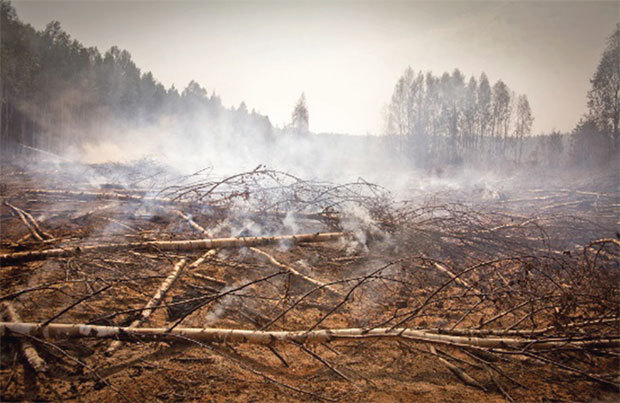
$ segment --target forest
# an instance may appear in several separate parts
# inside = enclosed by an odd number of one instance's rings
[[[419,166],[424,166],[442,161],[450,163],[483,159],[501,164],[507,162],[554,165],[560,160],[566,165],[595,164],[606,164],[617,155],[619,138],[618,129],[620,98],[620,23],[608,39],[607,47],[591,80],[592,89],[588,92],[588,110],[571,133],[554,132],[545,135],[539,132],[536,141],[532,142],[532,124],[535,120],[526,94],[516,95],[501,79],[491,86],[485,73],[481,74],[478,80],[473,76],[469,80],[457,69],[438,78],[431,73],[415,72],[411,67],[407,68],[395,86],[391,101],[386,109],[387,134],[394,138],[394,148],[396,153],[414,161]]]
[[[41,32],[20,20],[11,2],[0,0],[0,401],[142,402],[146,401],[437,402],[620,401],[620,171],[618,122],[620,105],[620,23],[611,34],[590,79],[583,116],[570,132],[536,133],[534,111],[527,94],[518,94],[505,81],[482,72],[468,78],[459,68],[443,73],[398,66],[387,85],[382,132],[364,136],[315,132],[307,89],[291,107],[290,119],[279,126],[244,103],[228,108],[216,92],[193,80],[182,90],[165,86],[132,60],[130,53],[115,46],[104,52],[81,44],[53,20]],[[210,7],[213,3],[174,3],[175,7]],[[246,3],[231,2],[236,16],[245,10]]]
[[[42,32],[20,21],[10,2],[3,0],[1,4],[1,102],[2,106],[0,143],[3,149],[21,153],[25,145],[52,151],[64,150],[69,144],[77,146],[107,138],[110,131],[141,127],[163,127],[180,142],[207,141],[226,138],[226,142],[247,142],[271,148],[283,135],[309,135],[309,115],[303,94],[293,111],[290,124],[276,128],[266,116],[250,111],[243,102],[236,108],[225,108],[219,96],[192,80],[180,93],[174,86],[166,89],[151,73],[136,66],[127,50],[112,47],[103,54],[95,47],[86,47],[63,30],[58,21],[51,21]],[[588,94],[588,110],[572,132],[532,133],[533,114],[526,94],[516,94],[500,79],[491,85],[485,73],[468,79],[457,69],[440,76],[407,68],[397,82],[390,100],[386,100],[385,121],[381,152],[412,167],[431,168],[439,165],[490,164],[501,166],[506,164],[551,166],[582,164],[597,166],[608,164],[618,153],[618,93],[619,83],[618,64],[620,27],[609,38],[607,47],[591,80],[592,87]],[[351,138],[351,143],[360,142],[360,138]]]
[[[31,26],[20,21],[10,2],[3,0],[0,4],[1,49],[2,67],[1,73],[2,115],[1,145],[4,150],[20,151],[19,144],[55,151],[61,150],[69,144],[79,144],[105,137],[111,121],[121,126],[142,126],[156,124],[171,117],[180,123],[199,115],[215,127],[225,126],[241,137],[247,135],[269,137],[273,129],[268,117],[249,111],[243,103],[237,108],[225,108],[216,94],[209,95],[206,89],[192,80],[180,93],[174,86],[167,89],[149,72],[144,72],[134,64],[128,51],[113,47],[102,54],[97,48],[84,46],[62,29],[58,21],[50,22],[43,31],[37,31]],[[187,137],[198,135],[190,132],[193,126],[182,127]]]

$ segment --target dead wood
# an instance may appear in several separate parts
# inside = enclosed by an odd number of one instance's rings
[[[250,250],[268,261],[275,266],[285,270],[289,272],[295,276],[302,279],[307,282],[315,286],[323,288],[328,291],[335,296],[341,295],[331,287],[321,282],[301,273],[292,267],[288,265],[283,264],[277,260],[270,254],[258,248],[254,247],[250,247]]]
[[[81,324],[51,324],[44,326],[38,323],[12,322],[0,322],[0,337],[13,336],[20,337],[24,335],[52,339],[79,338],[116,338],[127,341],[176,341],[181,337],[201,342],[244,343],[268,345],[278,342],[288,342],[304,344],[326,343],[341,340],[380,339],[397,339],[401,338],[421,342],[464,347],[472,346],[490,349],[497,348],[501,349],[536,350],[581,349],[590,347],[605,348],[620,348],[620,337],[580,340],[569,338],[534,339],[499,337],[474,337],[443,335],[426,331],[403,328],[376,328],[371,330],[359,328],[331,329],[304,331],[259,331],[235,329],[197,328],[140,328],[101,326]]]
[[[325,289],[333,294],[338,295],[338,293],[328,286],[325,286],[325,284],[301,273],[292,267],[284,264],[276,260],[273,256],[258,248],[254,247],[249,247],[251,251],[264,259],[265,259],[275,266],[288,271],[295,276],[313,285],[326,288]],[[188,223],[194,230],[207,236],[211,236],[211,233],[195,222],[192,218],[177,210],[174,210],[176,214],[188,222]]]
[[[474,386],[486,391],[486,389],[477,381],[469,375],[463,370],[442,357],[438,354],[436,349],[431,343],[428,347],[431,354],[433,355],[456,376],[464,383],[470,386]]]
[[[37,373],[47,372],[47,364],[39,355],[35,348],[29,339],[25,338],[20,340],[20,348],[23,355],[29,364]],[[5,300],[2,304],[5,318],[12,322],[20,322],[21,319],[11,303]]]
[[[506,201],[472,200],[469,193],[426,195],[399,203],[364,181],[341,185],[308,181],[279,172],[260,169],[218,180],[205,175],[145,185],[162,191],[128,190],[119,185],[145,179],[135,169],[131,181],[113,170],[105,185],[86,191],[25,191],[21,182],[9,185],[8,193],[16,200],[27,200],[42,229],[51,221],[58,239],[19,244],[0,239],[3,301],[21,296],[25,312],[36,312],[38,323],[23,323],[11,317],[0,328],[3,339],[14,336],[44,348],[60,362],[54,368],[81,365],[57,354],[45,340],[93,338],[62,341],[57,346],[78,352],[75,358],[95,369],[107,366],[103,354],[108,346],[129,345],[115,374],[125,385],[145,381],[154,388],[142,393],[146,401],[166,394],[161,379],[175,379],[189,388],[197,375],[215,386],[231,380],[229,374],[246,369],[289,379],[288,391],[305,389],[308,396],[323,389],[315,380],[325,380],[325,371],[318,369],[315,360],[347,382],[359,382],[353,371],[393,371],[394,378],[372,377],[378,392],[389,393],[423,371],[415,358],[390,351],[398,344],[420,351],[449,368],[462,383],[483,385],[490,399],[503,396],[518,401],[575,396],[581,400],[599,399],[601,385],[615,385],[619,355],[617,242],[615,236],[618,206],[616,191],[584,191],[506,194]],[[272,250],[259,246],[297,240],[275,237],[211,239],[214,234],[247,231],[276,234],[285,227],[307,232],[306,236],[342,239],[347,234],[322,232],[353,230],[357,242]],[[139,364],[162,345],[148,341],[164,341],[183,352],[189,346],[201,346],[200,351],[235,351],[234,369],[223,371],[219,359],[192,356],[156,366]],[[175,282],[180,290],[170,302],[163,294],[157,303],[149,304],[178,260],[188,260],[183,272],[192,277],[189,283]],[[359,392],[335,378],[326,380],[329,394],[342,400],[377,399],[361,383]],[[28,216],[8,206],[2,211],[22,220],[9,220],[8,234],[24,234],[21,224],[30,225],[27,237],[37,241],[37,230]],[[39,398],[60,400],[75,397],[57,378],[40,379],[51,392],[39,391]],[[2,361],[10,370],[1,380],[13,390],[24,387],[14,362]],[[94,298],[101,283],[124,290]],[[308,285],[298,296],[291,286],[295,277]],[[71,183],[64,177],[44,182],[60,188]],[[190,227],[203,239],[178,239]],[[10,356],[20,355],[18,342],[6,344]],[[311,343],[321,343],[331,351],[318,355]],[[68,258],[28,265],[23,262],[64,256]],[[458,393],[480,397],[480,390],[460,388]],[[83,380],[83,372],[62,376],[72,382]],[[128,320],[126,329],[112,326],[119,316]],[[109,221],[131,231],[107,230]],[[88,189],[88,181],[78,180],[75,189]],[[170,219],[163,206],[184,221]],[[151,314],[157,309],[168,310],[169,316]],[[226,251],[219,248],[244,246],[248,249]],[[25,182],[36,189],[35,174]],[[304,271],[289,263],[306,262]],[[196,251],[192,265],[186,252]],[[282,387],[277,378],[263,378]],[[40,341],[21,335],[26,330]],[[60,315],[68,325],[55,324]],[[440,398],[453,399],[444,389]],[[315,278],[315,270],[330,278]]]
[[[175,205],[184,203],[178,201],[174,201],[166,198],[156,197],[149,197],[113,192],[103,192],[81,191],[63,190],[41,189],[30,189],[26,191],[27,194],[69,198],[88,201],[95,200],[117,200],[121,201],[143,203],[170,204]]]
[[[179,210],[174,210],[174,213],[183,219],[187,221],[190,226],[196,231],[203,234],[208,237],[212,237],[212,235],[201,226],[194,221],[191,217],[185,214]]]
[[[169,241],[155,241],[79,246],[75,247],[51,249],[40,251],[17,252],[0,255],[0,265],[4,266],[17,263],[40,260],[56,257],[68,257],[90,252],[109,252],[113,251],[151,248],[161,251],[170,251],[177,252],[186,251],[205,250],[219,248],[244,247],[283,243],[288,243],[292,244],[310,242],[325,242],[343,238],[347,234],[342,232],[322,233],[260,237],[218,238],[212,239]]]
[[[212,277],[204,275],[200,273],[191,273],[191,277],[192,276],[206,282],[211,284],[214,287],[218,289],[224,288],[226,285],[226,283],[222,281]]]
[[[9,207],[18,214],[21,220],[28,229],[33,237],[39,241],[43,241],[52,239],[53,237],[49,234],[41,230],[41,229],[37,222],[32,215],[25,211],[5,201],[4,204]]]
[[[181,273],[187,261],[186,259],[180,259],[174,266],[168,277],[164,280],[154,295],[145,306],[144,310],[141,311],[139,317],[128,326],[130,328],[137,328],[147,320],[153,311],[154,307],[158,306]],[[113,354],[115,350],[119,348],[122,343],[119,341],[113,341],[105,353],[109,355]]]
[[[466,288],[466,289],[470,289],[478,294],[481,294],[481,292],[475,288],[472,288],[470,284],[466,281],[458,277],[443,265],[437,262],[436,261],[433,265],[436,269],[446,274],[458,284],[459,284]]]
[[[107,204],[95,207],[86,211],[75,213],[71,218],[72,221],[77,221],[90,216],[96,213],[100,213],[101,212],[117,206],[117,202],[112,202]]]

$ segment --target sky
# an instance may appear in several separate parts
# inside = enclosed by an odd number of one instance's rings
[[[528,95],[535,119],[533,132],[570,131],[586,110],[586,96],[591,78],[610,34],[620,20],[620,1],[600,2],[590,1],[470,2],[310,1],[224,1],[18,1],[12,0],[21,20],[41,30],[52,20],[58,20],[67,32],[86,46],[96,46],[102,52],[115,45],[128,50],[141,71],[149,71],[167,87],[174,84],[181,91],[191,79],[219,95],[226,106],[236,106],[244,100],[248,108],[269,116],[273,124],[281,126],[289,122],[292,109],[303,91],[307,97],[311,131],[356,134],[381,134],[384,126],[383,111],[390,98],[397,79],[407,67],[438,75],[459,68],[467,77],[485,72],[492,82],[501,79],[514,91]]]

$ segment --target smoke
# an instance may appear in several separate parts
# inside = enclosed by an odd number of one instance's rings
[[[64,106],[89,105],[87,94],[71,89],[55,93],[54,101],[59,107],[53,113],[60,119],[46,119],[39,109],[23,100],[20,111],[31,121],[38,132],[32,135],[41,151],[27,150],[36,155],[35,162],[43,160],[54,165],[63,176],[78,179],[71,181],[75,186],[98,187],[111,183],[127,188],[157,189],[174,183],[175,178],[183,178],[196,172],[222,177],[251,170],[260,165],[275,170],[289,173],[305,180],[345,184],[361,179],[384,186],[397,199],[424,198],[431,194],[450,193],[458,199],[501,199],[511,188],[548,174],[548,166],[517,165],[507,160],[500,164],[476,157],[461,162],[425,158],[422,150],[435,149],[451,139],[445,136],[355,136],[332,134],[317,134],[273,127],[266,117],[240,106],[236,109],[223,107],[218,97],[206,95],[206,91],[194,83],[179,96],[165,95],[172,106],[155,109],[148,105],[134,105],[136,116],[116,116],[109,107],[89,108],[84,116],[67,116]],[[538,155],[537,160],[553,154],[550,150],[561,150],[561,156],[550,162],[563,168],[569,148],[568,137],[556,134],[547,138],[525,138],[522,151],[525,161],[532,155]],[[119,164],[141,172],[143,181],[136,182],[137,175],[117,175],[98,168],[111,164]],[[236,224],[232,231],[256,234],[266,231],[261,226]],[[284,225],[291,231],[301,228],[289,216]],[[115,85],[119,87],[123,78],[115,76]]]
[[[77,162],[86,183],[97,188],[113,179],[87,167],[93,164],[120,164],[150,171],[160,170],[157,180],[139,184],[140,188],[147,186],[154,188],[166,181],[201,171],[203,176],[222,177],[252,170],[259,165],[296,176],[302,179],[340,184],[355,182],[359,178],[384,186],[397,199],[407,199],[445,192],[474,192],[497,198],[509,184],[524,180],[533,172],[540,176],[540,170],[523,167],[517,169],[513,167],[495,168],[465,165],[440,165],[423,168],[413,167],[410,162],[398,157],[393,151],[389,137],[318,134],[295,134],[277,128],[268,137],[259,127],[245,126],[242,132],[237,131],[239,124],[233,120],[220,120],[189,114],[182,118],[163,118],[154,123],[110,123],[104,139],[95,139],[66,146],[61,156],[63,161]],[[129,178],[116,178],[116,183],[129,188],[136,183]],[[59,170],[76,170],[68,163],[58,162]],[[296,227],[292,221],[286,224]],[[40,154],[37,158],[46,158]]]
[[[267,137],[258,130],[242,133],[235,132],[234,124],[221,124],[215,129],[211,122],[199,118],[191,124],[193,130],[185,131],[191,123],[172,123],[166,119],[164,124],[153,124],[140,127],[131,125],[109,130],[105,139],[98,139],[69,147],[63,156],[69,160],[87,164],[117,162],[128,163],[144,159],[152,159],[182,174],[188,174],[211,166],[222,176],[250,170],[261,164],[273,169],[283,171],[308,179],[316,179],[343,182],[354,180],[358,176],[367,176],[379,171],[385,172],[396,168],[384,147],[380,138],[363,138],[351,136],[336,136],[333,140],[327,135],[298,135],[279,130],[273,136]]]
[[[350,255],[360,252],[368,252],[368,244],[369,238],[379,238],[384,240],[389,237],[388,234],[381,230],[367,209],[362,206],[356,205],[351,205],[345,210],[345,214],[341,222],[343,230],[353,235],[345,241],[345,252]]]
[[[507,199],[516,195],[524,188],[562,186],[569,175],[541,166],[515,165],[507,162],[503,165],[487,165],[488,161],[472,161],[457,163],[439,160],[415,161],[407,151],[434,146],[430,143],[412,145],[408,136],[357,136],[305,133],[271,126],[267,118],[243,108],[229,109],[214,104],[213,97],[201,98],[195,102],[185,95],[174,110],[147,117],[139,114],[132,118],[115,118],[113,114],[103,111],[67,121],[59,126],[36,117],[36,108],[23,108],[22,113],[32,110],[32,120],[37,122],[41,131],[48,133],[65,133],[57,140],[62,146],[60,151],[53,148],[27,149],[33,157],[22,162],[30,168],[38,167],[47,172],[51,169],[57,173],[57,182],[47,184],[51,187],[111,190],[108,186],[142,191],[145,197],[176,197],[174,193],[159,193],[163,189],[190,187],[191,183],[213,182],[241,172],[251,172],[258,166],[292,175],[284,185],[277,181],[247,182],[221,189],[242,195],[246,190],[250,196],[238,196],[226,202],[228,215],[208,230],[215,236],[260,236],[321,231],[330,228],[314,220],[303,220],[298,214],[334,210],[341,214],[340,229],[354,235],[343,247],[350,254],[366,251],[373,240],[389,241],[389,237],[375,222],[371,205],[364,201],[365,197],[377,197],[374,188],[359,190],[366,182],[380,184],[387,203],[398,200],[421,202],[430,198],[466,204]],[[529,155],[541,147],[568,149],[566,138],[526,140],[523,155]],[[87,101],[77,91],[59,92],[59,105],[78,105]],[[123,212],[127,215],[158,215],[146,199],[142,206]],[[111,221],[104,228],[102,235],[120,235],[129,230]],[[352,183],[359,193],[335,192],[330,189]],[[280,210],[284,216],[273,218],[259,213],[268,210]],[[204,204],[203,214],[211,214],[209,202]]]

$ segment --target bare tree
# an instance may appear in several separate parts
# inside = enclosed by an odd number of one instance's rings
[[[475,146],[476,137],[475,132],[478,119],[478,101],[477,97],[478,87],[476,79],[471,76],[465,92],[463,111],[464,130],[463,137],[463,146],[467,149],[473,149]]]
[[[302,93],[293,111],[291,119],[291,126],[294,132],[298,134],[305,134],[309,132],[309,113],[307,107],[305,95],[306,94]]]
[[[492,94],[490,84],[485,73],[482,73],[479,80],[479,84],[477,94],[477,110],[479,126],[479,142],[478,146],[481,150],[484,146],[483,142],[483,138],[488,135],[488,132],[492,124]]]
[[[521,161],[523,145],[523,137],[530,134],[532,126],[534,120],[528,99],[526,95],[519,95],[517,103],[516,115],[515,136],[517,140],[517,162]]]
[[[592,87],[588,94],[588,105],[590,113],[592,117],[602,130],[610,132],[614,143],[614,147],[618,148],[619,132],[618,126],[620,115],[620,24],[618,24],[615,31],[609,38],[607,47],[602,56],[596,71],[591,79]]]
[[[512,110],[511,101],[511,94],[506,84],[502,80],[498,80],[493,87],[492,114],[492,120],[491,133],[495,146],[494,150],[497,154],[499,151],[499,146],[501,139],[505,148]]]
[[[425,74],[417,73],[409,67],[397,81],[390,102],[385,108],[386,132],[394,141],[392,148],[398,155],[419,166],[427,166],[445,162],[455,163],[473,155],[472,151],[478,149],[486,155],[495,154],[505,149],[508,142],[513,143],[511,127],[514,104],[517,100],[506,84],[499,80],[492,89],[485,74],[481,75],[479,81],[472,77],[467,81],[462,73],[456,68],[451,74],[447,72],[438,77],[429,72]],[[483,150],[483,139],[486,135],[493,137],[493,147]],[[520,127],[528,132],[532,129],[530,124]],[[527,120],[524,115],[522,123],[525,124]]]
[[[396,151],[400,158],[405,156],[405,150],[406,136],[410,133],[409,118],[411,108],[410,105],[410,88],[413,75],[413,70],[409,66],[404,74],[400,77],[395,86],[391,101],[388,107],[388,134],[394,136],[396,141]]]

